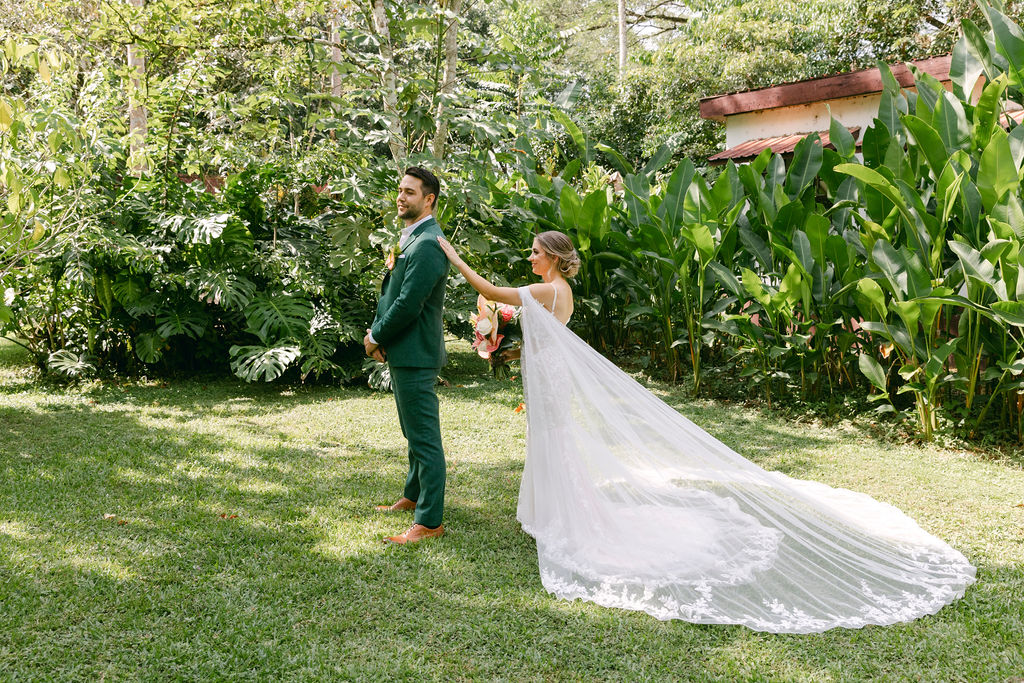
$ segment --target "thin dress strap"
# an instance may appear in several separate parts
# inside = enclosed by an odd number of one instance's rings
[[[555,287],[554,283],[548,283],[553,287],[554,293],[554,297],[552,302],[551,313],[554,314],[557,301],[557,296],[558,292],[557,287]]]

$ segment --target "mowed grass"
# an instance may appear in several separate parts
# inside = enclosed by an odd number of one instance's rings
[[[865,492],[896,505],[965,553],[979,568],[979,580],[962,601],[913,623],[804,636],[760,634],[741,628],[657,621],[645,615],[555,599],[545,592],[538,577],[534,544],[514,520],[525,447],[525,415],[514,411],[522,399],[520,382],[494,382],[485,376],[486,365],[457,343],[440,397],[449,472],[445,538],[413,547],[386,547],[380,539],[409,525],[410,515],[377,515],[371,506],[400,496],[407,458],[391,395],[353,389],[245,385],[231,380],[89,384],[65,389],[39,385],[18,348],[0,341],[0,680],[698,680],[817,681],[864,680],[1015,681],[1024,675],[1024,475],[1018,459],[879,442],[853,425],[794,424],[741,407],[689,400],[683,389],[653,385],[662,397],[723,441],[767,468]]]

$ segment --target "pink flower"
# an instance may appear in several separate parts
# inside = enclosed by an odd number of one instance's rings
[[[509,322],[514,318],[516,312],[513,306],[506,304],[501,304],[498,310],[503,325]]]
[[[476,339],[472,346],[482,358],[489,358],[491,354],[499,348],[503,335],[499,334],[501,323],[499,312],[499,305],[480,296],[478,300],[478,313],[470,318],[474,326]]]
[[[490,358],[490,355],[499,349],[504,336],[498,335],[494,338],[478,336],[478,340],[472,347],[476,349],[479,356],[485,359]]]

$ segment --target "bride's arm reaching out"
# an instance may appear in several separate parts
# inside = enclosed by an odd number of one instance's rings
[[[460,272],[475,290],[489,300],[511,305],[518,306],[522,304],[517,288],[496,286],[470,268],[458,255],[452,246],[443,237],[438,237],[438,242],[449,260]]]

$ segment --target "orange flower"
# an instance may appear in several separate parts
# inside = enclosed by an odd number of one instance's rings
[[[401,252],[400,246],[396,243],[390,247],[385,260],[385,264],[389,271],[393,269],[396,263],[396,259]]]

